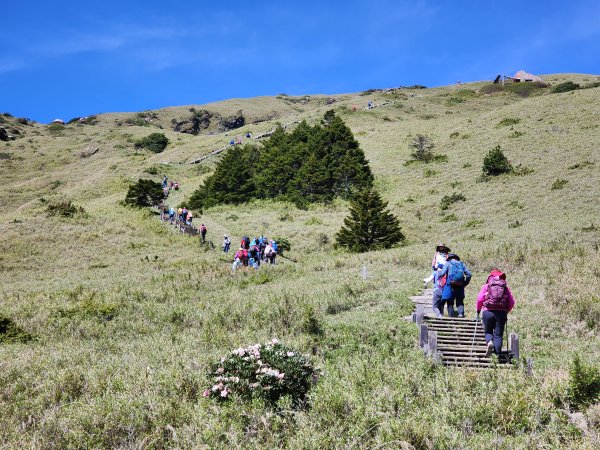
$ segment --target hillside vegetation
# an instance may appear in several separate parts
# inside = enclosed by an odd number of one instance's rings
[[[545,76],[550,87],[490,90],[485,82],[426,89],[404,89],[326,96],[297,97],[282,95],[132,113],[103,114],[64,125],[46,125],[0,115],[0,125],[12,139],[0,142],[0,281],[0,448],[341,448],[592,448],[600,445],[600,405],[590,372],[600,366],[600,143],[600,87],[554,93],[554,86],[570,81],[586,87],[599,80],[597,76],[569,74]],[[255,135],[304,120],[312,127],[331,109],[349,127],[368,160],[375,187],[399,221],[405,238],[401,247],[356,255],[332,247],[349,209],[346,199],[297,207],[293,203],[271,200],[208,207],[193,220],[206,224],[214,249],[161,223],[154,210],[128,207],[123,202],[129,186],[141,178],[159,181],[164,174],[182,185],[167,200],[168,205],[183,205],[213,172],[223,153],[194,166],[188,162],[250,132]],[[412,312],[409,296],[420,291],[436,241],[446,242],[475,273],[467,291],[467,314],[473,317],[476,292],[494,265],[505,270],[517,303],[507,326],[520,335],[522,355],[533,358],[534,372],[529,378],[521,368],[480,372],[435,366],[423,357],[417,345],[417,327],[402,319]],[[232,350],[275,338],[309,356],[322,373],[302,409],[284,397],[276,406],[235,398],[223,403],[204,397],[213,364]],[[231,273],[231,259],[218,249],[224,233],[232,238],[233,250],[243,235],[288,238],[292,248],[276,266]],[[511,173],[482,177],[484,157],[498,146],[511,164]],[[431,162],[414,161],[411,144],[418,135],[428,136],[435,145]],[[164,133],[169,143],[159,154],[135,144],[153,133]],[[173,131],[177,123],[194,115],[197,133]],[[366,110],[368,100],[378,107]]]

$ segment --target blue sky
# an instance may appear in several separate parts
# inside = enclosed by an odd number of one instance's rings
[[[0,111],[43,122],[105,112],[136,111],[172,106],[204,103],[228,98],[264,95],[356,92],[371,88],[418,84],[432,86],[493,78],[498,73],[512,73],[522,69],[539,74],[570,72],[599,74],[600,70],[600,2],[594,0],[509,2],[503,1],[296,1],[194,2],[140,1],[57,2],[30,0],[26,2],[7,2],[2,7],[3,17],[0,29]]]

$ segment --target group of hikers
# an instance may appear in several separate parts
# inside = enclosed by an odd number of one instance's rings
[[[260,267],[261,261],[267,262],[271,264],[275,264],[277,254],[278,254],[279,247],[276,241],[265,237],[262,235],[251,240],[248,236],[244,236],[241,241],[239,250],[236,251],[232,267],[232,271],[244,266],[256,269]],[[225,253],[228,253],[232,241],[225,234],[222,247]]]
[[[464,304],[465,294],[465,289],[471,281],[472,273],[456,253],[451,253],[451,249],[443,243],[438,243],[432,262],[432,274],[423,280],[426,287],[429,282],[433,281],[433,298],[432,307],[434,314],[438,317],[443,317],[446,304],[449,317],[455,317],[464,318],[465,314]],[[508,313],[515,307],[515,300],[506,282],[506,274],[497,268],[493,268],[481,288],[477,297],[476,304],[476,322],[483,321],[486,345],[486,357],[493,353],[500,354],[502,347],[502,340]],[[456,301],[457,310],[453,309]]]
[[[229,145],[231,146],[240,145],[243,143],[241,136],[236,137],[238,138],[233,138],[229,141]],[[252,134],[249,132],[248,131],[245,135],[246,138],[250,139],[252,138]]]
[[[163,178],[161,184],[163,191],[163,195],[165,199],[168,197],[170,190],[178,190],[179,188],[179,184],[177,181],[169,180],[167,176],[163,176]]]
[[[172,206],[167,209],[162,209],[161,219],[164,221],[168,221],[171,225],[179,226],[180,231],[184,232],[184,227],[182,227],[183,224],[189,227],[193,227],[193,215],[192,211],[183,206],[178,208],[176,212]],[[198,228],[199,234],[200,232],[202,243],[206,242],[207,228],[203,222]]]

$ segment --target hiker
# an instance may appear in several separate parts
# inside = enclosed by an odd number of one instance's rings
[[[374,102],[370,101],[368,103],[368,109],[372,109],[373,107],[373,103]]]
[[[239,267],[243,265],[243,250],[241,247],[236,253],[234,257],[234,261],[232,267],[232,271],[235,272],[235,270]]]
[[[166,188],[167,188],[168,184],[168,180],[167,176],[164,176],[162,180],[162,185],[163,189]]]
[[[229,143],[230,146],[234,146],[235,144],[235,140],[232,138]]]
[[[249,254],[250,258],[252,258],[258,268],[259,264],[260,266],[260,260],[259,258],[260,254],[258,246],[257,246],[255,242],[254,245],[251,245],[249,250]]]
[[[187,208],[184,206],[182,209],[180,218],[180,222],[185,223],[186,221],[187,216],[188,212]]]
[[[175,180],[173,187],[174,190],[178,190],[179,188],[179,183],[176,181]]]
[[[270,240],[266,247],[265,248],[265,256],[267,261],[271,264],[275,264],[275,260],[277,252],[276,249],[276,244],[274,240]]]
[[[181,221],[181,218],[183,209],[180,206],[177,210],[177,221]]]
[[[444,306],[444,302],[442,300],[442,291],[446,284],[447,279],[447,275],[441,276],[440,277],[441,269],[434,271],[433,276],[433,290],[432,309],[434,314],[439,318],[443,317]]]
[[[241,245],[243,249],[248,250],[250,246],[250,239],[248,236],[244,236],[242,240],[242,245]]]
[[[245,135],[246,138],[250,139],[252,136],[250,132],[247,132]]]
[[[224,235],[223,236],[223,243],[222,247],[224,252],[225,252],[227,255],[231,244],[231,241],[226,234]]]
[[[493,353],[500,354],[502,347],[502,341],[508,313],[514,308],[515,302],[512,294],[506,283],[506,274],[495,267],[490,273],[485,284],[482,287],[478,295],[476,304],[477,320],[479,322],[481,313],[483,321],[486,344],[487,345],[486,356],[490,356]]]
[[[202,223],[200,229],[201,235],[201,239],[203,243],[205,242],[205,238],[206,236],[207,230],[206,226]]]
[[[168,215],[169,213],[169,221],[172,225],[174,221],[175,211],[173,207],[170,207],[169,210]]]
[[[191,211],[188,211],[188,213],[186,219],[186,224],[190,226],[192,225],[193,215]]]
[[[171,180],[169,183],[169,189],[172,190],[174,186],[174,182]]]
[[[440,272],[438,272],[438,277],[447,276],[446,282],[442,290],[442,304],[447,302],[449,317],[455,317],[454,300],[456,303],[459,318],[464,318],[464,300],[465,296],[464,289],[470,282],[472,275],[470,271],[465,264],[461,262],[459,256],[453,253],[449,253],[447,257],[447,261]]]
[[[423,280],[425,288],[429,282],[433,281],[436,271],[441,270],[446,262],[448,254],[450,251],[449,247],[442,243],[438,243],[433,258],[432,263],[432,271],[431,275]]]
[[[163,197],[164,199],[168,198],[169,195],[169,191],[170,192],[168,187],[164,186],[163,189]]]

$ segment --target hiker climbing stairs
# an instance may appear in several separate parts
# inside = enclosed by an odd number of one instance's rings
[[[483,324],[472,319],[453,317],[436,317],[432,311],[433,289],[425,289],[421,295],[410,297],[415,305],[415,312],[412,319],[419,327],[419,340],[420,346],[427,355],[447,366],[454,366],[484,369],[495,367],[504,368],[509,367],[513,359],[518,359],[519,355],[518,344],[518,336],[513,333],[510,337],[510,349],[503,350],[498,356],[486,356],[486,345]]]

